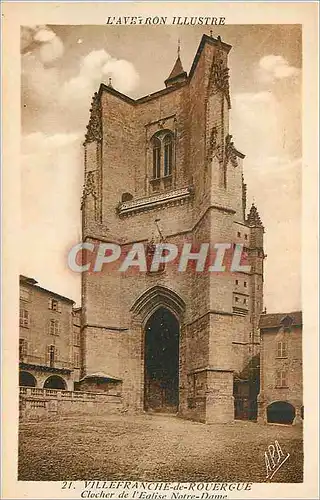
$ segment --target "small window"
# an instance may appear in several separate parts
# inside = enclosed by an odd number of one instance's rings
[[[19,340],[19,360],[23,360],[27,354],[27,341],[28,340],[21,338]]]
[[[241,233],[239,231],[237,234],[238,237],[241,237]]]
[[[247,304],[247,300],[246,297],[243,301],[244,304]]]
[[[50,298],[49,299],[49,309],[53,310],[54,311],[61,312],[61,304],[58,300]]]
[[[287,372],[282,370],[276,372],[276,387],[281,388],[288,387],[287,374]]]
[[[283,341],[279,341],[281,342],[277,342],[277,357],[280,358],[286,358],[287,356],[287,343]]]
[[[248,239],[248,235],[246,233],[244,236],[245,241],[246,240]]]
[[[79,368],[80,366],[80,357],[79,352],[74,352],[74,366],[75,368]]]
[[[25,301],[29,301],[30,299],[30,290],[26,288],[21,288],[20,291],[20,299]]]
[[[235,297],[235,302],[238,302],[239,301],[238,297]]]
[[[75,331],[74,334],[74,345],[80,345],[80,333],[79,331]]]
[[[235,284],[238,285],[239,283],[239,281],[237,280],[235,280]]]
[[[247,282],[245,280],[244,282],[244,286],[246,289],[247,285]]]
[[[49,347],[48,345],[48,356],[49,366],[53,368],[56,361],[56,349],[54,345],[50,345]]]
[[[60,333],[60,324],[58,320],[52,319],[51,318],[49,325],[49,331],[50,335],[59,335]]]
[[[28,328],[29,326],[29,311],[25,309],[20,309],[20,326]]]

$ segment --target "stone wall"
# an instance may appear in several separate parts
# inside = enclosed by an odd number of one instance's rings
[[[20,413],[20,418],[22,421],[65,418],[80,415],[86,416],[103,415],[121,411],[122,409],[122,397],[114,394],[76,392],[70,391],[61,391],[49,389],[44,390],[32,388],[20,387],[19,405]]]

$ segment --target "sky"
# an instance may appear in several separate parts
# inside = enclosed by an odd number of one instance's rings
[[[184,68],[188,73],[203,33],[210,34],[204,27],[138,26],[127,27],[105,26],[67,26],[39,25],[21,27],[21,98],[22,120],[21,146],[21,242],[25,250],[22,256],[20,272],[37,280],[41,286],[71,298],[80,306],[80,276],[67,269],[67,254],[70,248],[81,240],[80,202],[83,182],[83,143],[93,93],[97,91],[101,82],[108,83],[111,76],[114,88],[134,99],[163,88],[176,59],[178,38],[181,46],[181,57]],[[269,312],[286,312],[301,309],[301,29],[299,25],[230,25],[214,27],[213,34],[233,46],[229,56],[231,102],[230,129],[236,148],[247,156],[244,161],[244,175],[248,190],[248,208],[254,200],[265,228],[265,269],[264,304]]]

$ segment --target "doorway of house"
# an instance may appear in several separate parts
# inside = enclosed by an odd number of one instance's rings
[[[270,404],[267,408],[267,419],[268,423],[292,424],[295,417],[295,409],[290,403],[282,401],[277,401]]]

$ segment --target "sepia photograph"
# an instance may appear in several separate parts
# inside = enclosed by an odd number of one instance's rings
[[[302,343],[303,317],[301,295],[302,27],[298,24],[227,24],[220,18],[167,18],[154,15],[149,22],[111,16],[104,25],[21,25],[21,229],[19,354],[16,369],[19,374],[19,428],[18,481],[65,481],[65,489],[75,481],[86,481],[83,498],[96,498],[106,479],[126,489],[126,480],[160,484],[171,481],[190,483],[172,498],[228,498],[214,494],[228,491],[227,485],[218,489],[213,484],[237,482],[237,491],[249,489],[248,483],[302,483],[304,478],[303,435],[304,412]],[[136,498],[163,498],[161,485]]]

